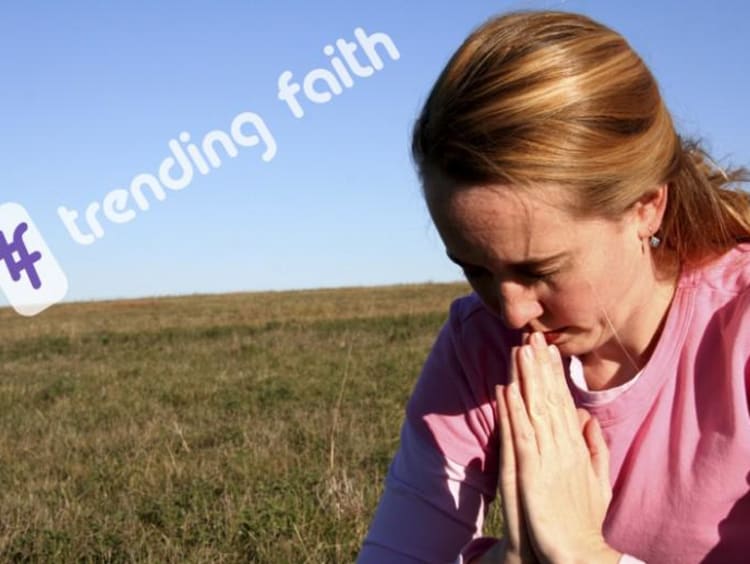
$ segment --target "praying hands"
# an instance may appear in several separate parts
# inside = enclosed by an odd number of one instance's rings
[[[608,451],[598,422],[585,411],[576,409],[566,384],[562,362],[558,349],[553,345],[547,345],[541,333],[535,333],[520,347],[513,347],[511,381],[507,386],[497,386],[497,396],[501,459],[499,485],[503,508],[505,562],[617,562],[621,555],[606,544],[602,532],[602,525],[611,498]]]

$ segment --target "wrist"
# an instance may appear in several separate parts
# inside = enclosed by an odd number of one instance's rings
[[[611,547],[602,539],[600,542],[590,545],[585,549],[577,552],[564,554],[559,553],[547,561],[555,564],[619,564],[622,554]]]
[[[579,555],[571,561],[577,564],[619,564],[622,554],[609,546],[603,541],[602,544],[584,554]]]

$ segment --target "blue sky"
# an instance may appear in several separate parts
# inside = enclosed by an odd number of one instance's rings
[[[0,202],[18,202],[26,208],[69,278],[68,301],[75,300],[232,291],[306,288],[458,280],[461,272],[448,260],[423,204],[408,152],[410,126],[439,71],[470,30],[492,15],[515,8],[561,9],[586,13],[623,33],[651,67],[682,132],[702,137],[720,162],[750,163],[747,98],[750,43],[746,29],[750,8],[744,2],[592,2],[393,1],[367,2],[175,1],[151,2],[19,2],[5,5],[0,23],[0,129],[5,137],[0,155]],[[199,142],[212,129],[228,132],[233,118],[244,111],[259,115],[276,141],[276,153],[268,163],[261,159],[261,146],[239,148],[239,154],[203,176],[197,173],[185,189],[171,192],[126,223],[102,222],[104,236],[88,246],[74,242],[56,211],[60,205],[80,211],[115,189],[127,189],[137,173],[155,173],[170,154],[168,142],[184,131]],[[324,104],[314,104],[298,93],[305,115],[297,119],[276,93],[279,74],[290,70],[298,83],[314,68],[332,69],[323,48],[339,39],[355,42],[354,29],[361,27],[368,34],[386,32],[401,54],[394,61],[381,50],[384,66],[369,77],[353,77],[353,85]]]

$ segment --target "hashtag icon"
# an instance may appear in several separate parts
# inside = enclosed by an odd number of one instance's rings
[[[18,282],[21,278],[21,273],[25,271],[33,288],[38,290],[41,286],[41,281],[35,268],[34,264],[42,258],[40,251],[29,252],[23,241],[23,234],[28,230],[28,224],[24,222],[19,224],[14,231],[12,242],[8,243],[3,232],[0,230],[0,262],[4,261],[7,265],[8,271],[13,281]]]
[[[21,315],[32,316],[63,299],[68,289],[67,278],[49,248],[46,242],[24,207],[16,203],[0,204],[0,288],[13,308]]]

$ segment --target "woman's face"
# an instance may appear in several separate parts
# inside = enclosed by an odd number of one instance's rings
[[[637,213],[628,214],[618,221],[599,219],[577,220],[548,198],[534,193],[520,194],[503,187],[493,186],[459,190],[447,198],[427,197],[430,211],[450,258],[462,267],[469,282],[486,306],[511,329],[545,332],[548,342],[554,342],[565,355],[585,355],[611,342],[613,325],[621,337],[646,305],[654,280],[648,254],[642,247],[643,218]]]

